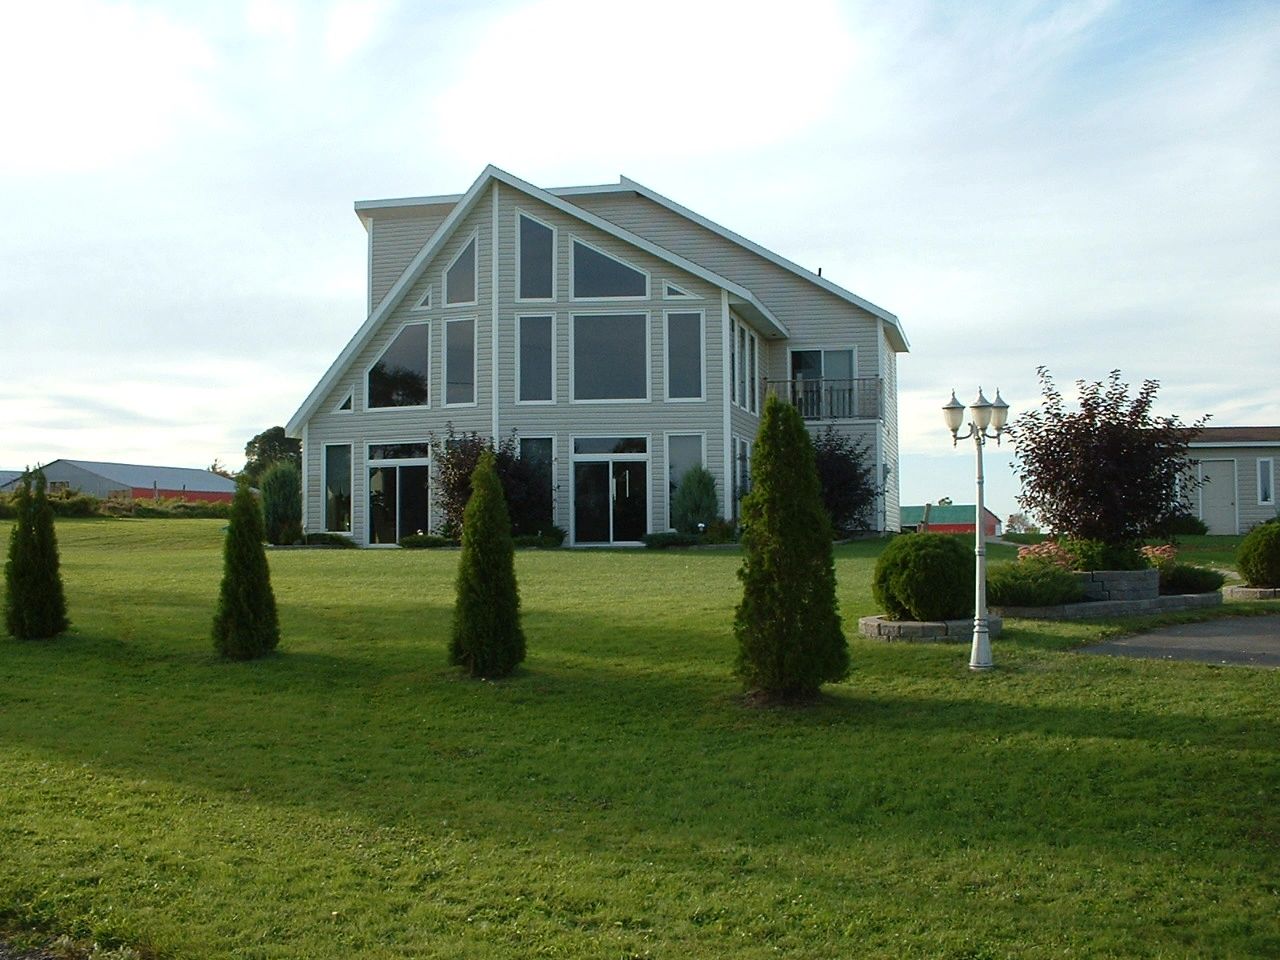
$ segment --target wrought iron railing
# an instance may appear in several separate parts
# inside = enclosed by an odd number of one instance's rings
[[[864,419],[879,419],[883,417],[882,384],[880,378],[857,378],[853,379],[803,379],[768,381],[767,388],[795,405],[805,420]]]

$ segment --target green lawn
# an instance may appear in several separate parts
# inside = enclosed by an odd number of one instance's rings
[[[456,551],[289,551],[270,554],[284,635],[280,655],[252,664],[218,663],[207,638],[220,569],[221,521],[111,520],[59,524],[74,633],[53,643],[0,643],[0,928],[35,928],[182,957],[326,958],[1203,957],[1280,956],[1280,672],[1078,656],[1069,649],[1107,628],[1014,623],[993,645],[997,671],[970,675],[965,645],[884,645],[853,638],[854,675],[813,708],[790,711],[745,708],[730,677],[736,552],[527,552],[517,556],[530,658],[515,679],[494,684],[463,680],[444,663]],[[875,543],[838,548],[839,592],[848,630],[873,607],[868,586]]]

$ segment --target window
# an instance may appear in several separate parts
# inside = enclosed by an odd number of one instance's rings
[[[1258,486],[1258,504],[1263,505],[1275,504],[1274,459],[1269,458],[1264,459],[1260,458],[1257,462]]]
[[[518,241],[519,245],[518,264],[519,287],[518,298],[523,300],[540,299],[554,299],[554,230],[549,226],[522,213],[519,217]]]
[[[528,403],[548,403],[554,401],[553,317],[548,315],[543,316],[517,316],[517,401]]]
[[[352,454],[350,445],[324,445],[325,530],[329,532],[349,532],[351,527]]]
[[[412,308],[414,310],[426,310],[431,308],[432,304],[432,289],[430,285]]]
[[[574,438],[574,454],[622,454],[626,453],[637,454],[647,454],[647,437],[598,437]]]
[[[649,400],[648,316],[644,314],[574,315],[571,329],[572,349],[573,400]]]
[[[683,289],[672,283],[666,282],[663,287],[663,297],[666,299],[677,299],[692,298],[692,295]]]
[[[795,350],[791,352],[790,369],[794,402],[806,419],[827,418],[853,418],[866,415],[866,397],[859,398],[858,384],[855,379],[856,353],[852,347],[831,349]]]
[[[624,262],[600,251],[578,240],[573,240],[573,297],[577,299],[618,298],[644,298],[648,296],[648,275]]]
[[[337,412],[350,412],[353,408],[353,393],[348,393],[337,408]]]
[[[540,530],[546,530],[554,523],[554,443],[552,437],[521,437],[519,443],[520,460],[529,462],[531,475],[527,492],[529,502],[525,515]]]
[[[430,454],[429,444],[425,441],[382,444],[371,444],[368,449],[368,459],[372,461],[389,460],[428,459]]]
[[[704,461],[703,452],[703,436],[699,434],[668,434],[667,439],[667,456],[669,495],[673,499],[680,482],[689,469],[702,466]],[[670,499],[668,505],[670,511]]]
[[[734,517],[741,518],[741,500],[750,492],[751,480],[751,446],[750,442],[740,437],[733,437],[734,452],[733,477]]]
[[[736,330],[737,346],[736,354],[737,366],[735,380],[735,403],[741,407],[746,408],[747,378],[747,349],[746,344],[748,332],[745,327],[739,325]]]
[[[476,302],[477,275],[476,238],[474,235],[466,244],[444,274],[445,305],[462,305]]]
[[[445,405],[475,403],[475,319],[451,320],[446,323],[445,361]]]
[[[703,400],[702,324],[703,318],[701,313],[671,313],[666,315],[666,394],[668,399],[679,400]]]
[[[425,406],[429,404],[429,363],[430,323],[423,322],[405,324],[368,372],[367,403],[369,408]]]
[[[758,370],[757,349],[758,337],[752,332],[748,339],[747,375],[748,379],[746,405],[751,413],[758,413],[758,389],[759,381]]]

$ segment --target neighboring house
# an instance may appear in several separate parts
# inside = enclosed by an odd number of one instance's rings
[[[1190,444],[1189,455],[1193,462],[1196,475],[1203,483],[1191,496],[1192,511],[1207,524],[1209,534],[1238,534],[1276,516],[1278,511],[1276,468],[1280,463],[1280,426],[1253,427],[1204,427]]]
[[[976,504],[954,504],[947,503],[906,506],[900,508],[902,531],[911,530],[943,534],[973,534],[975,530]],[[984,530],[986,536],[993,537],[1000,535],[1001,522],[996,514],[984,507]]]
[[[230,501],[235,493],[235,482],[204,469],[142,465],[63,459],[59,459],[42,466],[50,491],[72,490],[103,498],[111,497],[125,500],[163,498],[207,502]],[[12,490],[16,485],[16,479],[0,485],[0,490]]]
[[[0,492],[4,491],[8,484],[21,478],[23,471],[0,470]]]
[[[909,347],[896,316],[626,178],[615,184],[545,190],[489,166],[465,194],[359,202],[354,207],[368,234],[368,317],[286,426],[303,444],[305,529],[348,533],[361,544],[388,544],[433,524],[431,440],[451,427],[500,439],[517,434],[520,456],[535,458],[552,493],[553,521],[569,530],[571,544],[635,544],[648,532],[668,529],[670,497],[685,470],[700,463],[715,476],[725,518],[734,519],[750,477],[751,449],[767,393],[775,392],[795,403],[815,430],[829,424],[865,443],[885,490],[874,512],[878,529],[898,529],[896,355]]]

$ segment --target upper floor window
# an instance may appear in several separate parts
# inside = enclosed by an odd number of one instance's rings
[[[1274,458],[1261,458],[1257,461],[1258,483],[1258,503],[1262,505],[1270,505],[1275,503]]]
[[[663,288],[663,297],[666,299],[685,299],[690,298],[693,296],[683,289],[672,283],[666,281]]]
[[[758,334],[739,321],[735,320],[730,341],[730,385],[731,397],[734,404],[751,413],[758,413],[760,404],[760,350]]]
[[[572,319],[572,367],[574,400],[649,400],[648,315],[639,314],[575,315]]]
[[[429,322],[406,323],[368,371],[367,404],[369,408],[425,406],[429,404],[429,360],[430,326]]]
[[[416,310],[429,310],[432,306],[432,289],[429,285],[425,291],[411,309]]]
[[[475,341],[475,319],[448,320],[445,325],[445,405],[475,403],[476,358]]]
[[[573,287],[572,296],[577,299],[616,298],[646,298],[648,294],[648,274],[575,238],[573,242]]]
[[[666,321],[666,397],[673,400],[703,400],[702,314],[697,312],[684,313],[667,313]]]
[[[446,305],[462,305],[476,302],[477,277],[476,238],[474,234],[446,270],[444,281]]]
[[[537,300],[552,299],[554,295],[554,230],[550,226],[522,213],[519,217],[518,240],[519,244],[518,261],[519,275],[518,298],[524,300]]]

